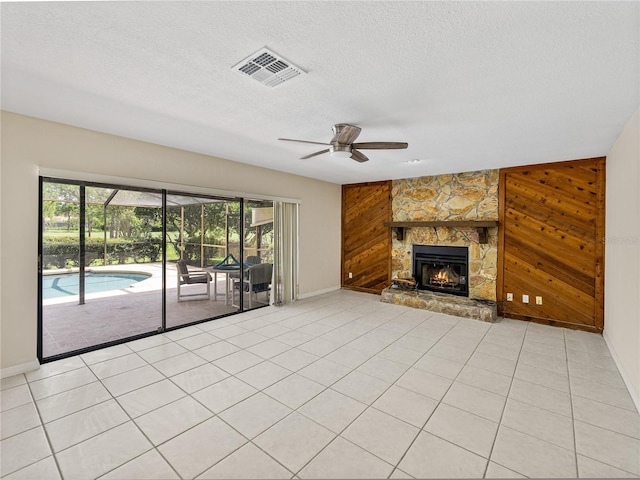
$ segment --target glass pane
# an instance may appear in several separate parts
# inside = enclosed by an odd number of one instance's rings
[[[167,268],[166,323],[169,328],[236,312],[232,296],[233,275],[237,273],[239,263],[234,267],[232,259],[226,256],[233,251],[229,238],[233,239],[235,231],[228,226],[234,223],[234,212],[239,210],[239,203],[211,197],[198,197],[172,193],[167,195]],[[220,263],[227,264],[226,268],[213,268]],[[239,259],[237,252],[233,258]]]
[[[243,253],[244,269],[243,284],[244,298],[243,302],[244,310],[252,309],[270,304],[273,267],[273,205],[271,201],[245,200],[244,209],[244,246]]]
[[[42,285],[43,357],[48,357],[155,331],[162,325],[162,206],[142,206],[136,199],[146,198],[147,193],[113,188],[85,187],[84,248],[85,255],[84,274],[80,264],[81,243],[80,230],[80,186],[44,182],[42,207],[43,215],[43,270]],[[119,194],[130,201],[131,205],[111,203]]]

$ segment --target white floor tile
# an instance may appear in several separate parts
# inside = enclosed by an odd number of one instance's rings
[[[393,383],[405,373],[409,366],[378,356],[375,356],[359,367],[356,370],[389,383]]]
[[[211,412],[190,397],[185,397],[135,419],[135,421],[138,426],[155,446],[159,445],[200,423],[212,416]]]
[[[499,478],[511,479],[516,478],[526,478],[526,477],[515,472],[494,462],[490,461],[488,465],[487,470],[484,477],[488,479]]]
[[[174,342],[167,342],[138,352],[139,356],[149,363],[153,363],[170,358],[183,353],[185,353],[189,350]]]
[[[322,358],[299,370],[298,373],[312,380],[325,386],[330,386],[351,372],[350,368],[344,366]]]
[[[195,350],[203,347],[220,341],[220,339],[209,333],[204,332],[178,340],[176,343],[181,346],[188,350]]]
[[[102,480],[120,480],[124,479],[131,480],[176,480],[180,478],[173,469],[156,450],[151,450],[142,455],[113,470],[99,479]]]
[[[118,402],[131,418],[135,418],[182,398],[186,395],[182,390],[167,379],[141,388],[128,393],[117,398]]]
[[[262,358],[247,351],[242,350],[211,362],[216,366],[233,375],[234,375],[255,365],[264,361]]]
[[[462,448],[426,432],[421,432],[398,466],[402,470],[416,478],[481,478],[485,470],[487,460]]]
[[[219,413],[241,401],[257,392],[256,389],[234,377],[230,377],[203,389],[193,394],[194,398],[205,406],[214,413]]]
[[[571,398],[569,394],[537,384],[524,381],[518,379],[514,379],[509,394],[510,398],[551,411],[568,417],[572,416]]]
[[[397,344],[393,344],[380,351],[377,356],[383,358],[405,365],[408,367],[413,365],[423,354],[422,352],[410,349]]]
[[[551,371],[523,364],[518,364],[515,374],[515,378],[547,387],[566,393],[570,393],[568,375],[566,374],[561,374]]]
[[[265,359],[269,359],[278,355],[292,348],[290,346],[275,340],[270,339],[264,342],[255,345],[248,348],[247,351],[248,351]]]
[[[438,402],[430,398],[393,384],[386,392],[373,403],[373,407],[419,428],[422,428],[437,406]]]
[[[0,390],[3,391],[15,387],[27,384],[26,379],[24,374],[20,374],[0,379]]]
[[[341,437],[338,437],[330,444],[297,475],[303,479],[307,478],[342,479],[387,478],[392,471],[393,466]]]
[[[427,353],[414,364],[413,367],[414,368],[435,374],[452,380],[456,378],[464,366],[464,364],[441,357]]]
[[[203,347],[193,350],[193,354],[194,353],[208,361],[211,362],[241,350],[240,348],[232,344],[225,341],[219,341],[221,342],[214,343],[207,346]]]
[[[101,433],[114,427],[127,422],[129,418],[115,400],[110,400],[80,411],[45,424],[45,429],[54,452],[58,452]]]
[[[342,346],[341,344],[322,338],[315,338],[296,347],[299,349],[318,356],[324,356],[336,350]]]
[[[370,407],[342,432],[341,436],[395,466],[417,436],[419,429],[387,414]]]
[[[410,368],[396,383],[396,385],[426,396],[435,400],[441,400],[453,382],[450,379],[415,368]]]
[[[167,359],[161,360],[157,362],[153,363],[153,367],[160,371],[165,377],[170,377],[195,368],[206,363],[206,360],[191,352],[187,352]]]
[[[209,386],[230,376],[220,368],[208,363],[171,377],[170,380],[181,388],[181,389],[190,394]]]
[[[279,402],[260,392],[259,392],[219,414],[219,417],[247,438],[251,439],[264,431],[293,411]]]
[[[334,384],[332,385],[332,389],[349,396],[363,403],[370,404],[374,402],[391,384],[357,371],[353,371]]]
[[[122,356],[94,364],[89,367],[100,380],[141,367],[148,365],[137,353],[132,353],[127,355]]]
[[[473,366],[469,365],[465,366],[456,379],[456,381],[498,394],[505,396],[508,394],[512,381],[512,377],[496,373]]]
[[[455,381],[443,399],[444,403],[467,411],[496,422],[500,420],[506,399],[506,397],[457,382]]]
[[[566,359],[550,356],[529,351],[522,351],[518,360],[518,362],[527,365],[552,371],[561,374],[566,374],[568,370],[567,362]]]
[[[173,342],[163,335],[155,335],[144,338],[126,343],[126,344],[132,351],[138,352],[152,348],[164,344]]]
[[[425,426],[424,430],[463,448],[486,458],[489,457],[499,424],[465,411],[442,403],[437,408]]]
[[[8,476],[4,477],[8,480],[60,480],[61,478],[53,456],[50,456],[46,458],[30,465],[13,473]]]
[[[292,347],[291,349],[271,358],[271,361],[279,365],[292,371],[297,371],[309,365],[320,358],[310,353]]]
[[[100,382],[95,382],[55,395],[47,397],[37,401],[38,409],[43,422],[47,423],[64,416],[103,402],[112,398],[110,394]]]
[[[76,356],[44,364],[37,370],[26,373],[26,377],[29,382],[33,382],[41,379],[46,378],[64,373],[87,366],[80,356]]]
[[[474,350],[472,349],[465,349],[449,345],[439,343],[434,346],[428,350],[428,354],[437,356],[453,361],[460,363],[466,363],[471,356]]]
[[[634,474],[640,476],[640,441],[636,439],[575,420],[576,451],[577,453],[596,460],[614,467]]]
[[[587,423],[635,438],[640,440],[640,416],[638,413],[580,397],[573,397],[574,419]]]
[[[334,432],[339,433],[368,407],[363,403],[330,389],[328,389],[299,408],[299,412]]]
[[[247,442],[247,440],[218,418],[212,418],[185,432],[159,447],[160,452],[178,472],[182,478],[193,478],[203,473],[226,456]]]
[[[64,478],[96,478],[125,463],[151,449],[152,446],[136,426],[131,421],[65,450],[57,454],[58,463]]]
[[[540,478],[573,478],[577,477],[575,457],[574,453],[536,438],[501,425],[498,432],[491,459],[497,463],[529,477]]]
[[[259,390],[264,389],[288,376],[293,373],[287,369],[269,361],[264,361],[243,371],[236,375],[236,377]]]
[[[32,382],[29,386],[35,400],[37,400],[69,390],[90,383],[97,381],[96,377],[87,366],[82,368],[76,369],[54,376]],[[6,390],[3,394],[3,404],[6,393]],[[19,389],[24,387],[15,387]]]
[[[2,460],[0,463],[0,477],[4,477],[13,472],[28,466],[45,458],[51,456],[51,451],[42,427],[38,427],[0,441],[0,450],[2,453]]]
[[[604,403],[606,404],[636,412],[636,408],[634,403],[626,388],[616,387],[577,377],[570,377],[571,391],[572,395],[577,396]]]
[[[228,338],[227,341],[232,344],[244,349],[268,340],[270,338],[255,332],[247,332],[242,334]]]
[[[516,366],[516,362],[478,352],[475,352],[468,361],[468,365],[477,367],[497,373],[509,376],[513,376]]]
[[[163,375],[151,366],[148,365],[141,368],[135,369],[103,380],[102,383],[109,391],[114,396],[119,396],[137,389],[164,379]]]
[[[610,478],[608,479],[617,478],[637,478],[637,475],[619,469],[582,455],[577,455],[578,472],[580,478]]]
[[[34,404],[31,402],[0,413],[0,431],[2,440],[9,437],[23,432],[41,425],[40,418]]]
[[[88,365],[90,365],[131,354],[132,350],[125,344],[121,344],[87,353],[79,356]]]
[[[502,420],[503,425],[572,451],[574,450],[574,446],[573,423],[571,418],[518,401],[511,398],[507,401]]]
[[[198,479],[237,479],[241,480],[248,479],[290,479],[294,474],[288,470],[251,443],[247,443],[198,477]]]
[[[297,374],[292,375],[276,383],[265,390],[264,392],[284,404],[293,409],[297,409],[312,398],[327,388],[320,384]]]
[[[335,434],[303,416],[294,412],[283,420],[256,438],[254,443],[272,457],[291,471],[296,472],[300,469],[315,456],[334,438]]]

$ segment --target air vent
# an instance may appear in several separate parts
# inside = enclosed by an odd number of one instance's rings
[[[232,69],[244,75],[254,79],[264,85],[270,87],[276,87],[306,72],[266,48],[265,47],[232,67]]]

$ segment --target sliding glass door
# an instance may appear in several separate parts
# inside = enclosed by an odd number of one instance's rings
[[[232,198],[49,178],[41,178],[40,214],[39,331],[38,358],[48,361],[187,325],[214,319],[272,304],[277,287],[274,277],[274,245],[278,244],[275,237],[273,201]]]
[[[240,206],[240,200],[172,192],[167,194],[166,225],[167,262],[166,267],[167,288],[166,305],[166,327],[171,328],[203,320],[215,318],[237,312],[240,305],[234,305],[232,297],[233,276],[238,277],[239,240],[238,222]]]
[[[47,180],[42,180],[41,212],[41,259],[40,280],[41,358],[48,358],[156,331],[161,328],[162,310],[162,192],[157,192]]]

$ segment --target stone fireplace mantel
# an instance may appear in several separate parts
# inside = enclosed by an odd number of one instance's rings
[[[471,227],[477,229],[479,237],[479,243],[484,244],[488,244],[488,237],[487,228],[498,226],[498,221],[488,220],[446,220],[442,221],[398,221],[386,222],[382,225],[386,227],[394,228],[396,232],[396,238],[400,241],[404,240],[404,228],[421,227]]]

